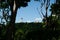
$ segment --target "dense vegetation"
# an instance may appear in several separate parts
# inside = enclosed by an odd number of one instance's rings
[[[8,1],[4,0],[0,0],[0,10],[2,10],[2,15],[3,13],[2,17],[0,17],[1,18],[0,31],[0,40],[60,40],[60,1],[59,0],[55,0],[57,1],[55,3],[51,5],[51,10],[50,8],[51,14],[52,15],[48,16],[48,9],[50,5],[50,0],[36,0],[34,1],[39,1],[41,4],[41,9],[42,11],[42,7],[45,6],[44,8],[45,8],[46,13],[44,14],[46,14],[45,16],[41,10],[41,14],[43,15],[43,22],[39,23],[41,22],[35,23],[15,23],[16,16],[17,12],[17,9],[21,7],[25,7],[28,6],[28,2],[30,2],[30,0],[6,0]],[[3,19],[7,22],[4,24],[4,23],[3,21],[2,23],[2,19]],[[9,15],[9,13],[11,10],[11,15]],[[15,9],[14,7],[15,5]],[[20,4],[20,5],[19,6],[19,4]],[[58,6],[58,7],[57,8],[57,6]],[[54,15],[56,16],[53,16]]]
[[[49,40],[47,39],[52,40],[52,39],[55,40],[56,38],[56,40],[60,38],[60,31],[60,27],[56,29],[59,29],[59,30],[51,30],[51,28],[46,29],[48,28],[42,23],[16,23],[15,26],[15,33],[14,40],[32,40],[30,39],[35,40],[45,40],[43,39]],[[4,27],[0,29],[0,40],[5,40],[5,35],[6,37],[5,33],[6,35],[5,30],[6,32],[6,26],[2,26]],[[52,25],[52,27],[53,27],[53,26]]]

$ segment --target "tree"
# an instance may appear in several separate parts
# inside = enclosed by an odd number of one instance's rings
[[[39,1],[41,5],[40,7],[41,7],[41,14],[40,15],[42,14],[43,17],[45,17],[43,18],[43,21],[45,23],[45,26],[48,29],[48,28],[52,28],[53,31],[56,26],[53,27],[52,24],[55,24],[55,22],[57,22],[57,19],[56,18],[57,16],[54,17],[54,16],[52,16],[53,14],[58,14],[59,15],[60,11],[59,11],[60,9],[59,9],[60,5],[56,5],[56,3],[55,4],[52,4],[53,6],[51,6],[52,9],[51,9],[52,12],[51,12],[50,16],[48,16],[48,8],[49,8],[51,2],[50,2],[51,0],[35,0],[35,1]],[[45,13],[43,13],[44,12],[43,10],[43,5],[45,9]],[[55,0],[57,2],[57,4],[59,4],[59,0]],[[57,7],[58,6],[58,8]],[[53,19],[55,19],[53,20]],[[39,11],[39,10],[38,10]],[[59,12],[59,13],[58,13]],[[45,14],[45,15],[44,14]]]
[[[48,24],[50,24],[48,22],[49,19],[48,19],[48,9],[50,5],[50,2],[51,0],[35,0],[35,1],[39,1],[40,2],[41,6],[40,6],[41,9],[40,10],[41,10],[41,13],[45,21],[45,25],[46,25],[46,27],[48,27]],[[43,8],[45,9],[45,12],[43,11]],[[44,13],[43,13],[44,12]],[[45,15],[44,15],[45,14]]]
[[[60,13],[60,1],[58,0],[55,1],[57,2],[51,5],[51,10],[52,14],[53,14],[59,17]]]
[[[6,9],[7,7],[8,6],[9,6],[11,11],[10,21],[6,31],[6,40],[14,40],[15,27],[15,22],[17,11],[17,9],[21,7],[25,7],[28,6],[28,2],[30,2],[30,0],[0,0],[1,4],[4,3],[4,2],[8,4],[7,6],[5,6]],[[3,7],[3,8],[4,8],[4,7]]]
[[[56,2],[55,3],[51,5],[51,9],[50,10],[52,15],[55,15],[55,19],[57,22],[56,25],[58,26],[55,26],[59,28],[60,24],[60,0],[56,0]],[[56,19],[57,16],[57,20]],[[57,28],[56,27],[56,29],[57,29]]]

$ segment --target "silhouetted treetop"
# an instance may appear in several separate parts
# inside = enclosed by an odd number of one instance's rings
[[[4,2],[11,6],[15,3],[13,2],[15,1],[16,4],[18,8],[20,7],[24,7],[28,6],[28,2],[30,2],[30,0],[5,0],[0,0],[1,3],[5,3]]]
[[[59,14],[60,12],[60,1],[58,0],[55,2],[57,3],[52,4],[51,6],[51,10],[53,14]]]

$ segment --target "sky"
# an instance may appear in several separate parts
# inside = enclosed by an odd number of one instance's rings
[[[38,11],[39,9],[40,12],[40,3],[40,2],[32,0],[28,3],[28,5],[29,6],[25,7],[18,8],[17,13],[16,19],[16,23],[23,22],[42,22],[43,16],[41,15],[41,11],[40,13],[40,15]],[[43,7],[43,13],[45,13],[45,9]],[[48,14],[49,16],[51,12],[48,10]],[[55,0],[51,0],[51,5],[54,1]],[[37,7],[38,9],[37,11]],[[49,7],[49,9],[50,9],[50,8]]]
[[[29,2],[27,7],[22,7],[18,9],[17,13],[16,22],[34,22],[38,21],[41,22],[43,18],[43,16],[41,14],[40,16],[38,11],[39,10],[40,12],[40,2],[32,0],[30,1],[32,2]],[[55,0],[51,0],[51,5],[54,1]],[[49,16],[51,12],[48,10],[49,15],[48,13]],[[44,8],[43,11],[45,11]],[[38,8],[38,10],[36,9]]]
[[[29,2],[27,7],[22,7],[18,9],[17,13],[16,22],[20,22],[22,17],[23,19],[22,18],[23,22],[34,22],[36,19],[36,17],[39,21],[40,17],[40,15],[38,13],[36,8],[39,7],[40,3],[39,5],[39,2],[35,2],[32,0],[33,1]],[[39,18],[39,19],[38,19],[38,18]]]

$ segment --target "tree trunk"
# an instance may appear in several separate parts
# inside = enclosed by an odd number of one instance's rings
[[[7,28],[6,33],[6,40],[14,40],[15,30],[15,22],[17,11],[18,8],[16,7],[15,11],[13,11],[13,6],[9,6],[11,7],[11,15],[10,22]]]

